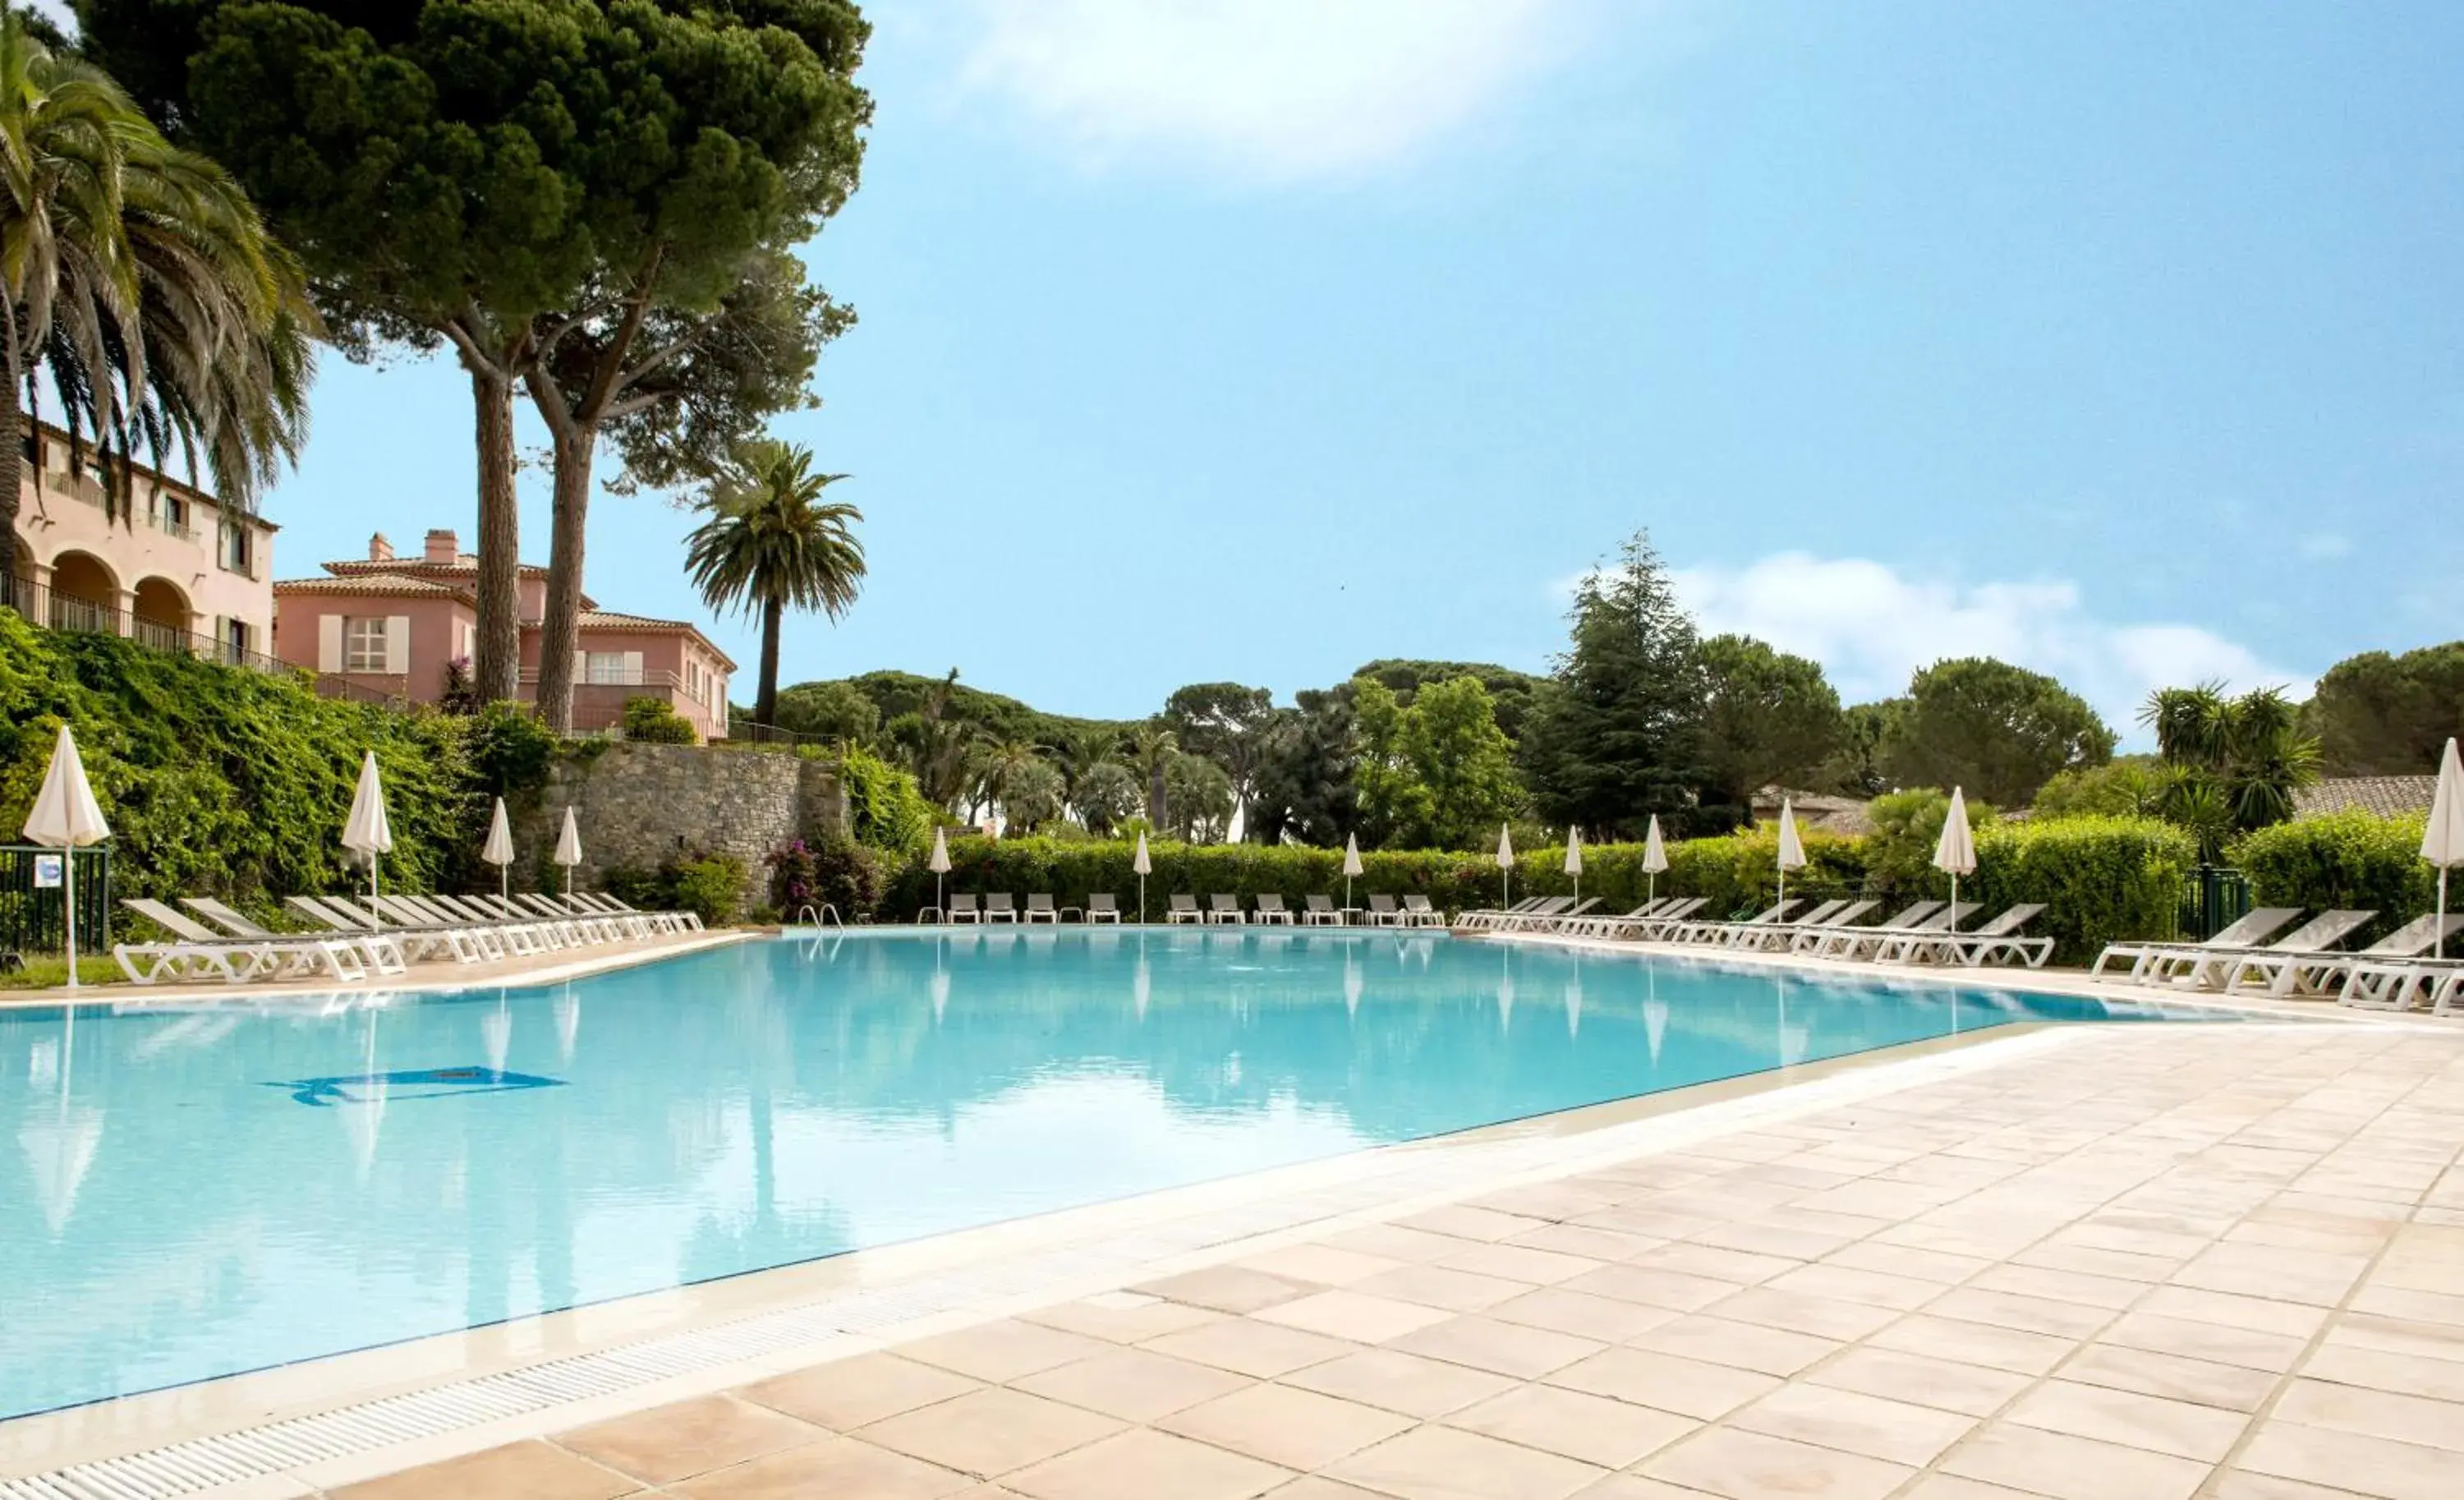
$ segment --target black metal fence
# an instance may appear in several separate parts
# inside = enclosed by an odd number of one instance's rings
[[[37,862],[58,857],[62,851],[25,846],[0,846],[0,949],[29,954],[58,953],[65,950],[65,891],[61,888],[36,886]],[[77,852],[75,877],[79,951],[99,952],[109,943],[110,893],[110,854],[100,847]]]
[[[2196,868],[2185,881],[2177,918],[2180,937],[2191,940],[2205,940],[2250,912],[2253,902],[2250,884],[2244,873],[2227,867],[2203,865]]]

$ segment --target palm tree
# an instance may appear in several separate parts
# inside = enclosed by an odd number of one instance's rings
[[[2155,733],[2167,773],[2157,802],[2163,816],[2191,830],[2202,841],[2203,858],[2212,860],[2229,836],[2287,820],[2293,815],[2295,792],[2317,782],[2321,758],[2317,739],[2302,731],[2299,709],[2280,690],[2264,687],[2229,699],[2220,682],[2163,690],[2151,694],[2139,718]]]
[[[1145,774],[1148,787],[1148,822],[1160,833],[1164,829],[1167,807],[1166,770],[1178,752],[1177,736],[1155,720],[1133,728],[1127,737],[1126,749],[1131,761]]]
[[[702,504],[711,516],[689,539],[687,567],[713,609],[737,607],[761,619],[762,636],[755,719],[767,725],[775,717],[781,620],[786,607],[821,611],[835,621],[852,605],[866,569],[863,550],[848,526],[863,517],[854,505],[822,500],[825,488],[848,475],[814,474],[810,450],[774,440],[758,440],[741,446],[710,484]]]
[[[12,13],[0,20],[0,572],[14,573],[25,394],[38,373],[47,377],[76,442],[90,437],[108,455],[130,457],[141,445],[160,467],[168,450],[183,450],[193,475],[201,454],[222,502],[245,510],[302,443],[316,324],[297,265],[272,238],[243,190],[214,163],[172,147],[108,77],[86,63],[57,56]],[[106,462],[107,505],[116,511],[126,497],[124,466]]]

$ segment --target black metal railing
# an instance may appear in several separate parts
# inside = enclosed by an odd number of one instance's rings
[[[36,886],[37,862],[59,857],[62,851],[25,846],[0,846],[0,949],[28,954],[62,952],[65,947],[65,889]],[[108,944],[110,911],[110,856],[107,849],[94,848],[77,852],[75,877],[79,951],[102,952]]]
[[[2185,880],[2177,915],[2180,938],[2204,941],[2250,912],[2254,900],[2250,884],[2243,872],[2228,867],[2206,865],[2196,867]]]

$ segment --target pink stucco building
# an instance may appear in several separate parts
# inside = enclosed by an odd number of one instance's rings
[[[467,671],[475,642],[477,556],[461,551],[453,530],[430,530],[418,556],[398,557],[383,534],[372,538],[366,558],[324,562],[325,576],[274,583],[275,651],[286,662],[394,695],[429,702],[442,697],[454,666]],[[616,726],[627,699],[648,695],[665,700],[707,739],[727,735],[727,689],[736,664],[691,624],[603,610],[585,595],[575,664],[574,728],[588,731]],[[547,569],[525,563],[519,569],[521,695],[528,700],[536,690]]]
[[[259,518],[224,508],[212,496],[143,465],[127,471],[128,513],[118,519],[104,514],[106,470],[90,445],[76,454],[65,431],[30,422],[22,437],[25,456],[17,526],[18,574],[0,583],[0,600],[39,624],[137,636],[160,648],[215,652],[236,661],[270,653],[275,609],[269,577],[275,526]]]

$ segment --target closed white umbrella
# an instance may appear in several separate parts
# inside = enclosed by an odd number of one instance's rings
[[[482,861],[497,866],[500,875],[500,898],[509,901],[509,867],[516,857],[506,805],[500,795],[495,801],[490,830],[481,853]]]
[[[1582,850],[1578,829],[1570,826],[1564,870],[1573,880],[1573,894],[1578,902],[1580,897],[1580,877],[1583,871]]]
[[[374,910],[379,889],[379,857],[394,846],[376,758],[372,750],[365,753],[355,794],[341,841],[343,847],[365,857],[369,871],[372,915],[381,926],[383,912]]]
[[[2447,904],[2449,870],[2464,861],[2464,761],[2459,761],[2458,741],[2451,737],[2445,745],[2421,849],[2422,857],[2438,869],[2436,957],[2443,960],[2443,932]]]
[[[1641,866],[1647,874],[1647,904],[1656,900],[1656,875],[1666,871],[1669,866],[1657,815],[1653,815],[1649,821]]]
[[[1793,818],[1792,802],[1784,797],[1779,818],[1776,862],[1779,873],[1777,902],[1785,905],[1785,878],[1788,871],[1804,867],[1807,861]]]
[[[63,723],[58,732],[52,760],[22,830],[25,837],[39,846],[62,849],[63,889],[68,986],[77,987],[74,851],[113,836],[87,780],[70,729]]]
[[[1502,874],[1502,894],[1501,909],[1510,907],[1510,876],[1514,859],[1509,827],[1502,823],[1500,841],[1495,858]]]
[[[1958,919],[1958,882],[1961,875],[1972,872],[1976,866],[1976,855],[1962,789],[1955,785],[1932,861],[1933,867],[1951,874],[1951,905],[1948,923],[1949,930],[1955,933]]]
[[[1141,829],[1138,835],[1132,868],[1138,878],[1139,888],[1139,909],[1141,925],[1145,923],[1146,904],[1146,877],[1153,871],[1145,830]]]
[[[945,877],[952,868],[944,830],[936,825],[933,849],[927,868],[935,874],[936,895],[935,910],[945,923],[948,919],[943,890]]]
[[[1353,908],[1353,880],[1365,872],[1355,834],[1348,834],[1342,871],[1345,881],[1344,919],[1348,923]]]
[[[570,896],[572,890],[573,869],[582,862],[583,853],[575,812],[570,805],[565,809],[559,839],[552,854],[552,860],[565,870],[565,893]]]

